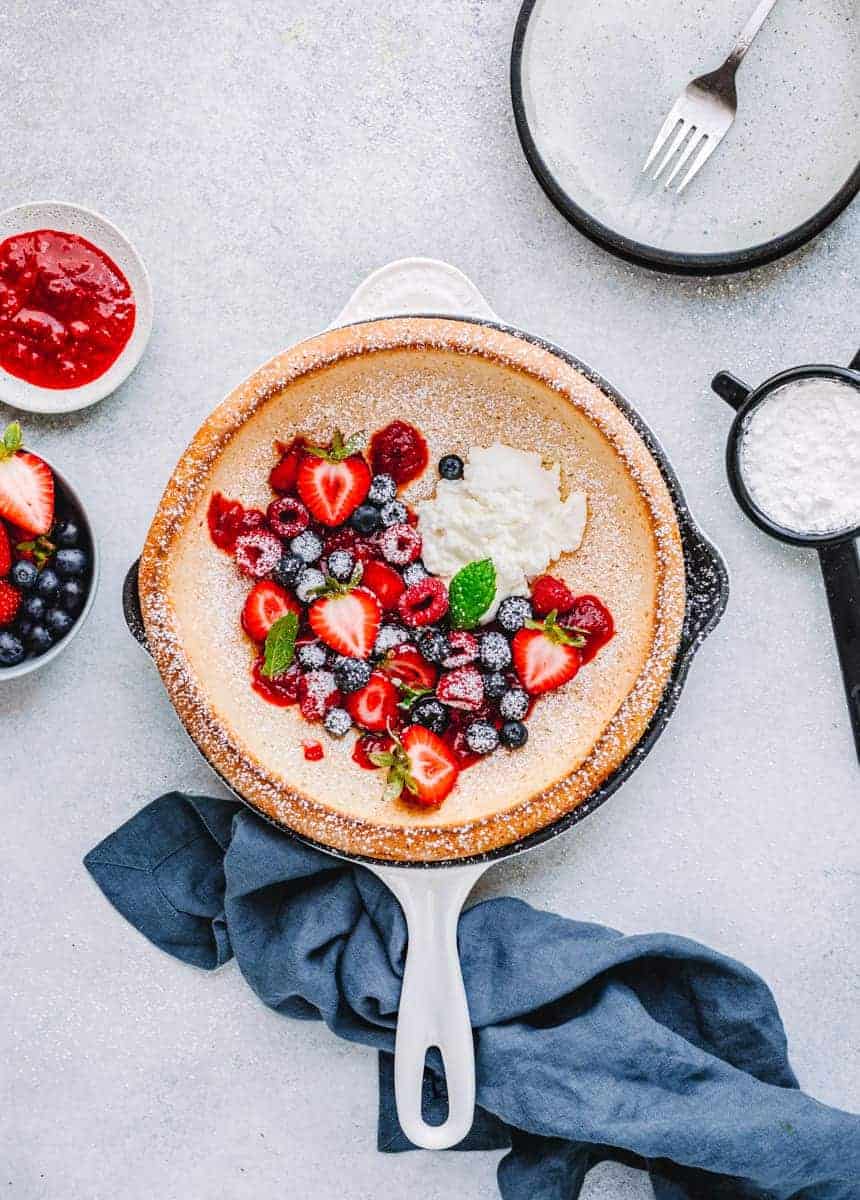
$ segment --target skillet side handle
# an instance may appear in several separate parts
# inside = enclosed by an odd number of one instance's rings
[[[711,381],[711,389],[729,404],[736,411],[742,407],[753,390],[745,383],[729,372],[718,372]]]
[[[122,602],[123,614],[130,633],[145,651],[149,651],[140,603],[139,588],[139,572],[140,558],[132,563],[125,576],[122,589]]]
[[[857,754],[860,760],[860,563],[855,541],[849,540],[830,546],[820,547],[819,554],[843,679]]]
[[[858,349],[854,356],[848,365],[849,365],[849,369],[854,370],[860,372],[860,349]]]
[[[411,1142],[424,1149],[446,1150],[464,1139],[472,1127],[475,1103],[475,1065],[473,1035],[457,947],[457,927],[463,903],[488,864],[433,869],[371,868],[396,895],[407,921],[408,945],[400,1000],[395,1047],[395,1094],[399,1124]],[[446,1078],[449,1112],[443,1125],[426,1124],[422,1114],[422,1089],[426,1052],[435,1046],[441,1052]]]

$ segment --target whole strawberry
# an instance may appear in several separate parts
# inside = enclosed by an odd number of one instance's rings
[[[8,626],[13,622],[19,610],[22,598],[21,593],[6,580],[0,580],[0,627]]]
[[[19,422],[12,422],[6,429],[0,442],[0,517],[18,526],[25,532],[36,536],[47,534],[53,524],[54,508],[54,483],[52,471],[45,461],[23,448],[23,436]]]

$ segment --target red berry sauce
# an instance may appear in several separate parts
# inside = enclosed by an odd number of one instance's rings
[[[363,769],[372,770],[379,770],[377,764],[373,763],[368,755],[372,753],[384,752],[390,750],[393,744],[393,740],[388,734],[365,734],[356,739],[351,759]]]
[[[305,759],[312,762],[319,761],[324,757],[324,752],[323,747],[320,742],[313,740],[307,740],[302,742]]]
[[[298,686],[301,674],[298,668],[294,663],[284,674],[271,679],[262,675],[263,658],[259,657],[255,662],[252,674],[252,689],[266,701],[276,706],[285,707],[298,704]]]
[[[130,284],[115,262],[90,242],[76,235],[47,229],[15,235],[0,243],[0,366],[14,376],[44,388],[59,389],[79,387],[103,375],[116,360],[131,337],[135,322],[135,304]]]
[[[258,509],[245,509],[240,502],[227,499],[220,491],[212,494],[207,513],[207,519],[210,535],[215,545],[220,549],[232,554],[235,549],[237,539],[243,535],[264,528],[266,521],[265,514]]]
[[[400,485],[404,485],[419,476],[427,466],[428,460],[427,443],[419,431],[413,426],[397,419],[374,434],[370,446],[370,456],[373,469],[376,474],[387,473]]]

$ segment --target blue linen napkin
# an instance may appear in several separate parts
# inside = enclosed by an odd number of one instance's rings
[[[784,1030],[770,990],[750,969],[690,940],[666,934],[628,936],[598,925],[572,921],[509,898],[484,901],[465,911],[458,930],[463,971],[475,1033],[478,1106],[475,1125],[460,1149],[511,1147],[497,1171],[502,1200],[576,1200],[589,1167],[608,1157],[648,1169],[657,1200],[858,1200],[860,1196],[860,1117],[825,1106],[801,1092],[788,1062]],[[395,898],[373,874],[289,839],[237,803],[173,792],[154,800],[87,855],[85,865],[112,904],[156,946],[195,966],[213,970],[234,955],[246,980],[266,1005],[289,1017],[324,1020],[335,1034],[380,1049],[379,1149],[411,1149],[396,1121],[391,1057],[406,938],[404,921]],[[430,1071],[425,1081],[425,1116],[440,1121],[445,1111],[444,1082]]]

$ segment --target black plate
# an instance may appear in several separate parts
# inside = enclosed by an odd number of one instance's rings
[[[568,221],[592,241],[626,261],[670,273],[689,275],[716,275],[746,270],[775,260],[795,250],[819,234],[844,210],[860,190],[860,163],[833,181],[834,192],[819,209],[779,235],[758,243],[714,253],[681,252],[639,241],[597,218],[580,196],[578,201],[565,187],[547,161],[547,147],[542,154],[543,137],[530,125],[525,98],[530,92],[528,80],[524,81],[523,55],[530,21],[540,0],[524,0],[516,23],[510,62],[510,83],[513,109],[520,142],[531,169],[547,196]],[[681,85],[665,79],[666,64],[661,63],[649,71],[646,95],[636,88],[645,86],[637,71],[641,64],[621,60],[621,71],[631,70],[628,77],[619,76],[620,85],[638,96],[642,106],[651,101],[652,87],[664,85],[670,90],[668,96],[659,99],[660,113],[653,118],[654,135]],[[705,40],[709,47],[714,44],[714,20],[723,18],[720,13],[708,12],[707,25],[697,16],[693,24],[706,31]],[[836,133],[827,131],[827,115],[816,117],[823,138],[832,137],[840,149],[844,148]],[[570,62],[570,78],[576,82],[583,59]],[[550,111],[564,112],[559,90]],[[781,68],[796,71],[797,59],[788,58]],[[755,110],[760,123],[771,115],[766,108]],[[777,94],[784,103],[792,91],[783,87]],[[595,2],[594,27],[601,12],[599,0]],[[779,64],[772,64],[765,57],[778,80],[780,76]],[[786,171],[779,174],[789,176],[795,165],[790,162]],[[770,40],[762,53],[773,52],[773,44]],[[649,6],[643,5],[638,11],[647,15]],[[646,143],[641,150],[642,161],[648,148]],[[646,53],[646,47],[639,47],[639,57]],[[716,158],[704,170],[714,169]],[[767,199],[762,192],[760,204],[764,205]],[[741,70],[749,71],[751,65],[747,62]],[[641,163],[636,163],[634,170],[638,174]],[[790,31],[796,36],[796,21]],[[685,195],[692,195],[695,183]],[[719,56],[709,65],[716,67]],[[749,201],[758,203],[757,194]],[[791,40],[783,36],[782,41],[788,44]],[[802,51],[794,46],[795,56]],[[795,92],[800,95],[800,80]],[[760,97],[748,97],[754,103]],[[621,36],[631,31],[622,29]],[[813,26],[806,36],[812,36]]]
[[[678,650],[664,694],[639,742],[616,769],[587,800],[555,822],[518,841],[479,855],[436,862],[399,863],[340,852],[306,837],[266,816],[232,788],[216,769],[209,764],[229,790],[259,816],[277,828],[307,844],[350,861],[418,868],[444,867],[499,860],[542,844],[585,818],[608,799],[639,766],[662,733],[677,704],[694,654],[721,618],[728,600],[729,582],[725,561],[692,519],[677,478],[660,443],[636,411],[611,385],[577,358],[545,340],[503,324],[447,314],[419,314],[485,326],[503,331],[544,349],[576,368],[608,396],[642,437],[662,473],[675,505],[683,548],[686,577],[686,611]],[[139,602],[137,559],[128,570],[123,587],[123,610],[130,632],[143,647],[148,650]]]

